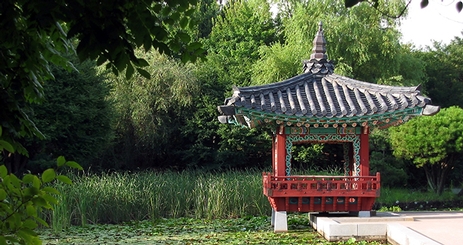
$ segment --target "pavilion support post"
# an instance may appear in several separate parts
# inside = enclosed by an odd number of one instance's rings
[[[375,215],[372,215],[372,211],[351,211],[350,210],[349,215],[353,216],[362,217],[370,217]]]
[[[275,176],[286,176],[286,136],[284,130],[284,126],[280,126],[276,133],[275,138],[274,144],[276,145],[272,148],[274,148],[273,165],[273,169]]]
[[[369,127],[367,126],[362,128],[362,132],[360,136],[360,175],[363,176],[369,176],[370,174],[369,161]]]
[[[287,212],[285,211],[277,211],[273,209],[272,210],[272,224],[274,227],[274,232],[286,232],[288,231],[287,220]]]
[[[359,211],[358,213],[358,217],[371,217],[371,211]]]
[[[276,212],[272,207],[271,222],[271,226],[274,227],[275,223],[275,212]]]

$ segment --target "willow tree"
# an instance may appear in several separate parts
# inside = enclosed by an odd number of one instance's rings
[[[282,15],[284,42],[276,44],[270,47],[261,47],[260,52],[261,58],[253,67],[253,82],[257,84],[276,82],[300,74],[302,61],[309,58],[311,53],[313,36],[318,27],[318,23],[322,21],[324,28],[324,34],[328,44],[327,51],[329,58],[335,62],[337,74],[346,75],[361,80],[370,82],[387,83],[392,80],[402,80],[400,72],[401,62],[407,61],[398,56],[401,52],[399,25],[401,20],[385,17],[384,12],[393,15],[399,13],[405,5],[403,0],[386,1],[378,6],[379,11],[365,3],[360,4],[352,8],[345,8],[342,2],[334,0],[325,0],[323,1],[291,1],[291,11],[284,9],[288,14]]]
[[[404,124],[398,127],[394,127],[390,129],[391,142],[395,156],[411,160],[416,166],[425,170],[428,185],[431,190],[440,195],[443,192],[449,173],[459,161],[460,156],[463,152],[463,124],[460,122],[463,117],[463,109],[456,107],[450,107],[442,110],[437,114],[429,117],[425,116],[415,118]]]
[[[138,74],[127,80],[124,76],[111,77],[109,81],[113,88],[110,93],[109,99],[113,103],[116,113],[115,135],[116,139],[114,154],[114,162],[107,162],[117,168],[150,167],[167,167],[178,163],[174,148],[183,144],[179,130],[185,119],[183,115],[188,112],[199,87],[199,83],[194,74],[192,64],[183,64],[153,50],[147,53],[140,52],[136,54],[146,60],[150,64],[146,69],[151,78],[147,78]]]

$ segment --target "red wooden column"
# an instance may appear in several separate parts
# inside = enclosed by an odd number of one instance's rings
[[[274,156],[273,157],[273,165],[274,175],[277,176],[286,176],[286,135],[284,131],[284,126],[280,126],[277,130],[275,137],[274,143],[275,145],[273,151]]]
[[[369,170],[370,172],[369,165],[369,131],[370,131],[368,126],[362,127],[362,131],[360,135],[360,176],[368,176],[370,175]]]
[[[272,147],[273,154],[272,155],[273,173],[274,177],[282,177],[286,176],[286,135],[284,131],[284,127],[282,124],[276,131],[273,142]],[[268,197],[269,201],[274,211],[275,212],[286,211],[286,207],[285,202],[286,198],[282,197]],[[286,225],[286,213],[284,216],[279,218],[275,217],[275,224],[283,221]],[[272,217],[275,215],[272,212]],[[278,218],[281,221],[277,221]],[[284,178],[278,179],[283,180]]]

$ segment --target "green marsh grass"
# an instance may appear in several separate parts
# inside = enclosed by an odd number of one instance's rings
[[[148,220],[155,221],[161,218],[177,218],[181,217],[203,219],[234,218],[252,216],[267,216],[271,214],[271,209],[267,199],[262,193],[262,182],[261,171],[255,170],[231,171],[219,173],[214,173],[202,171],[166,172],[147,171],[131,173],[127,172],[123,173],[119,172],[111,173],[70,175],[74,182],[72,186],[61,184],[54,186],[63,194],[58,197],[59,203],[45,217],[56,231],[75,225],[84,226],[92,224],[119,224],[124,222]],[[455,195],[446,192],[440,197],[430,192],[423,192],[398,189],[382,188],[380,197],[376,202],[391,207],[403,202],[409,202],[438,200],[443,201],[454,199]],[[340,174],[333,170],[327,174]],[[309,170],[309,174],[317,174],[314,172]],[[300,173],[308,174],[307,170]]]
[[[154,220],[161,218],[171,218],[186,217],[211,219],[216,218],[231,218],[247,216],[259,216],[271,214],[271,210],[266,198],[262,193],[262,183],[261,172],[256,170],[232,171],[222,173],[211,173],[199,171],[171,172],[162,172],[148,171],[133,173],[117,173],[91,174],[76,176],[71,176],[74,182],[73,186],[59,185],[55,186],[62,194],[59,198],[59,202],[46,217],[55,229],[59,230],[73,225],[102,224],[116,224],[129,221]]]

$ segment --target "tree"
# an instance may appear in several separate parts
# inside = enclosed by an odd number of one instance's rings
[[[31,245],[42,244],[38,234],[33,230],[40,225],[47,226],[49,225],[41,218],[40,214],[43,209],[52,209],[53,205],[57,203],[56,195],[61,194],[54,188],[49,186],[49,183],[56,180],[66,184],[72,184],[72,181],[64,175],[61,175],[51,168],[44,171],[40,176],[28,173],[19,178],[13,173],[9,173],[5,165],[0,165],[0,244],[20,244]],[[82,167],[74,161],[66,161],[64,157],[59,156],[56,163],[58,168],[65,166],[82,170]]]
[[[432,48],[428,47],[425,51],[416,51],[414,54],[415,57],[422,60],[425,65],[425,78],[423,84],[423,88],[425,92],[433,101],[433,103],[444,107],[448,107],[454,105],[463,107],[463,72],[460,65],[463,63],[463,39],[456,37],[447,45],[445,45],[435,42]]]
[[[208,37],[212,31],[213,23],[214,18],[216,18],[220,12],[220,6],[216,0],[198,0],[198,4],[194,13],[191,17],[199,26],[193,26],[189,32],[195,33],[191,36],[195,37],[195,41]]]
[[[97,71],[95,62],[88,61],[80,62],[71,57],[75,66],[80,72],[73,70],[69,71],[61,67],[54,65],[49,66],[55,77],[54,82],[44,83],[44,103],[32,105],[29,115],[44,135],[44,139],[38,139],[34,137],[28,137],[20,141],[29,153],[29,158],[19,153],[3,153],[3,162],[11,172],[17,173],[25,167],[29,159],[31,160],[27,170],[40,171],[52,166],[51,164],[57,156],[64,155],[68,158],[78,162],[85,167],[107,147],[111,139],[111,124],[113,113],[106,97],[109,93],[109,87],[105,80],[105,76]]]
[[[382,186],[403,188],[404,186],[408,184],[407,181],[413,175],[405,170],[407,170],[406,161],[402,159],[398,159],[394,157],[390,142],[389,130],[373,129],[370,135],[370,173],[380,172],[382,176],[387,176],[381,179]]]
[[[81,61],[96,60],[98,65],[104,64],[116,74],[125,70],[127,78],[131,78],[136,70],[147,78],[150,74],[141,68],[150,64],[136,56],[134,50],[142,45],[147,51],[153,48],[165,53],[180,53],[183,61],[193,60],[203,52],[200,43],[191,41],[190,36],[175,26],[185,27],[194,24],[188,18],[194,11],[190,5],[196,0],[148,1],[132,0],[110,1],[34,0],[29,1],[3,0],[0,4],[0,28],[2,32],[0,38],[0,150],[12,154],[17,153],[28,155],[27,151],[18,140],[27,136],[44,137],[29,116],[31,104],[41,102],[44,96],[43,84],[53,79],[54,75],[49,65],[50,63],[70,69],[74,68],[65,55],[69,52],[75,52]],[[6,244],[7,240],[12,243],[31,244],[41,244],[33,229],[37,226],[36,221],[28,219],[37,217],[38,208],[50,206],[51,199],[43,198],[47,191],[41,189],[41,183],[36,175],[25,175],[21,181],[13,173],[8,174],[5,166],[0,166],[0,185],[7,187],[0,189],[0,243]],[[56,178],[54,170],[48,169],[42,174],[42,182],[46,183]],[[63,160],[58,165],[68,164]],[[73,40],[77,44],[74,51]]]
[[[456,107],[450,107],[441,110],[438,114],[428,117],[423,116],[415,118],[404,124],[390,129],[391,142],[395,156],[412,160],[417,167],[422,167],[425,171],[429,188],[437,194],[442,194],[449,173],[458,162],[463,150],[463,124],[460,122],[463,117],[463,109]]]
[[[201,93],[194,106],[194,114],[188,118],[182,130],[184,137],[190,140],[182,151],[185,162],[191,167],[215,168],[244,167],[249,167],[258,162],[264,162],[255,159],[263,155],[255,152],[269,152],[261,149],[269,146],[260,132],[251,132],[226,125],[220,125],[217,119],[217,105],[223,102],[224,96],[229,96],[230,90],[233,85],[240,86],[250,85],[252,64],[259,58],[258,47],[268,45],[276,39],[275,28],[269,3],[265,0],[233,0],[226,3],[220,13],[214,20],[212,30],[208,38],[203,40],[204,46],[207,51],[207,62],[197,62],[197,70],[198,78],[202,85]],[[253,153],[252,149],[257,149]]]
[[[137,57],[134,52],[135,48],[143,46],[146,51],[153,48],[165,53],[182,53],[182,61],[193,60],[202,53],[201,44],[190,40],[190,36],[175,26],[185,27],[194,24],[188,17],[195,11],[191,7],[195,0],[154,1],[124,0],[115,2],[106,0],[101,1],[39,0],[25,1],[5,0],[0,3],[1,20],[0,29],[4,31],[0,37],[0,102],[2,106],[0,116],[3,133],[0,137],[0,150],[16,151],[24,154],[28,154],[16,139],[29,135],[43,136],[28,114],[28,105],[43,101],[43,82],[53,79],[53,73],[49,67],[51,63],[73,69],[72,65],[63,54],[74,51],[82,62],[87,59],[96,60],[98,65],[104,64],[115,73],[125,70],[127,77],[131,77],[135,70],[146,76],[150,74],[141,68],[149,64],[146,61]],[[70,40],[76,40],[75,49]]]
[[[258,50],[259,47],[269,45],[276,40],[276,33],[274,24],[270,10],[270,6],[266,0],[233,0],[227,2],[223,9],[221,14],[214,20],[214,25],[209,38],[204,40],[205,46],[208,53],[207,57],[209,62],[206,64],[215,66],[218,73],[219,83],[225,82],[227,86],[231,87],[231,85],[242,86],[246,86],[250,84],[252,63],[260,57]]]
[[[115,134],[115,143],[113,157],[107,159],[106,167],[110,166],[119,168],[152,167],[160,168],[173,167],[181,163],[180,158],[176,153],[175,149],[181,147],[184,143],[179,129],[185,122],[185,114],[189,114],[190,108],[198,92],[199,84],[193,72],[193,64],[181,64],[177,61],[172,59],[154,50],[144,54],[140,51],[138,55],[144,58],[150,65],[147,69],[151,76],[151,80],[139,75],[135,75],[127,81],[125,76],[110,76],[109,81],[113,86],[109,99],[116,109]]]
[[[260,50],[262,58],[253,66],[253,83],[261,84],[280,81],[301,73],[301,61],[309,58],[313,47],[312,40],[317,31],[319,22],[323,23],[325,39],[327,40],[327,56],[334,61],[337,74],[349,76],[361,80],[370,82],[393,83],[400,78],[400,63],[405,60],[401,58],[402,51],[399,40],[400,36],[397,21],[383,16],[377,11],[366,5],[360,5],[355,8],[347,9],[338,1],[332,0],[326,0],[316,3],[309,1],[296,4],[291,16],[283,20],[283,32],[285,36],[285,42],[276,44],[271,47],[262,47]],[[404,1],[387,1],[380,7],[385,11],[393,13],[398,12],[404,5]],[[419,78],[410,78],[418,83]]]

